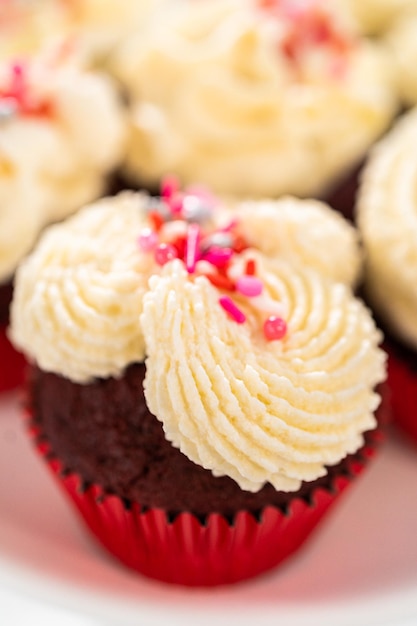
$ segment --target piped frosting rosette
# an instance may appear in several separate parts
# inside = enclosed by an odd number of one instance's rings
[[[204,182],[217,192],[261,197],[292,193],[298,195],[321,195],[361,159],[370,144],[386,128],[396,108],[389,60],[374,44],[360,39],[339,11],[320,1],[302,4],[296,9],[285,1],[263,2],[256,0],[204,0],[169,3],[152,20],[145,33],[129,42],[119,55],[117,70],[133,98],[130,139],[126,165],[127,175],[151,185],[157,183],[166,172],[176,172],[185,183]]]
[[[325,466],[334,464],[363,445],[362,433],[375,427],[374,411],[380,398],[370,390],[383,378],[383,356],[375,349],[380,337],[362,304],[353,299],[348,289],[340,284],[330,286],[318,275],[308,270],[296,271],[288,264],[276,262],[258,264],[259,273],[271,302],[271,309],[278,308],[286,321],[287,333],[281,341],[267,341],[261,331],[263,317],[249,299],[239,303],[246,316],[246,323],[240,325],[227,317],[218,305],[218,293],[203,277],[191,281],[185,269],[177,262],[167,267],[161,276],[154,276],[144,300],[142,323],[147,349],[145,392],[149,409],[162,421],[167,438],[194,462],[212,470],[214,475],[229,475],[245,490],[258,491],[267,481],[280,491],[297,491],[302,480],[311,481],[326,473]]]
[[[1,221],[9,230],[2,229],[2,236],[11,238],[11,233],[15,233],[14,241],[23,245],[3,246],[0,280],[12,275],[18,261],[32,246],[40,230],[45,224],[65,217],[83,204],[99,195],[103,188],[105,176],[117,163],[121,156],[125,135],[124,119],[113,86],[107,78],[80,70],[69,62],[59,58],[58,50],[53,56],[26,63],[5,63],[0,68],[0,194],[4,201],[1,208]]]
[[[415,269],[417,265],[417,160],[415,148],[417,137],[417,110],[413,110],[404,116],[397,125],[374,149],[364,172],[363,180],[358,199],[358,222],[364,242],[366,257],[366,283],[369,296],[379,314],[385,319],[389,326],[400,338],[417,348],[417,296],[415,286]]]
[[[146,359],[146,397],[149,408],[162,421],[167,439],[194,461],[218,475],[229,475],[245,490],[258,491],[268,480],[279,490],[296,491],[303,480],[311,481],[327,472],[324,466],[334,464],[362,446],[364,432],[375,427],[373,413],[380,400],[373,390],[384,377],[384,354],[377,348],[381,338],[366,307],[353,297],[350,288],[333,280],[340,271],[337,263],[326,278],[316,270],[314,253],[288,258],[284,248],[267,256],[249,245],[250,231],[239,218],[239,210],[224,212],[222,226],[209,209],[211,198],[200,190],[181,195],[168,184],[161,198],[155,200],[143,194],[127,193],[100,201],[63,223],[50,228],[33,254],[18,269],[12,313],[12,340],[45,371],[51,371],[85,384],[97,377],[122,376],[127,365]],[[339,256],[345,264],[351,262],[353,228],[320,206],[324,223],[330,219],[323,231],[310,230],[318,245],[324,245],[323,232],[340,238]],[[298,242],[309,235],[309,202],[287,199],[294,212],[306,213],[307,221],[299,220]],[[276,201],[275,226],[285,225],[287,211],[280,212],[281,201]]]
[[[147,16],[160,0],[85,0],[8,0],[0,4],[0,58],[5,60],[19,56],[30,56],[38,54],[41,50],[59,40],[71,39],[76,42],[80,58],[89,65],[105,61],[108,54],[132,32],[139,32]]]

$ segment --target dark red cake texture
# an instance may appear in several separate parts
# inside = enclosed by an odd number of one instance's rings
[[[351,476],[350,465],[356,458],[363,462],[361,452],[347,457],[337,465],[330,467],[327,475],[313,482],[303,484],[296,494],[276,491],[269,483],[256,493],[244,491],[230,477],[214,477],[211,472],[195,464],[166,440],[161,423],[149,412],[144,398],[143,385],[146,369],[144,364],[131,364],[121,378],[98,379],[88,384],[78,384],[56,374],[44,372],[33,366],[29,379],[29,407],[32,419],[41,434],[40,438],[48,442],[53,452],[69,472],[74,472],[81,476],[87,488],[90,484],[99,484],[107,493],[119,496],[127,504],[137,501],[144,510],[151,508],[162,508],[173,518],[182,511],[190,511],[202,519],[211,512],[218,512],[231,519],[236,511],[247,510],[257,516],[264,506],[271,505],[285,510],[287,505],[296,495],[308,501],[318,486],[331,491],[334,477],[342,475]],[[365,433],[365,441],[374,446],[375,432]]]

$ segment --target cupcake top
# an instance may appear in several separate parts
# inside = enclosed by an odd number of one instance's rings
[[[355,18],[358,22],[362,31],[369,34],[380,34],[387,30],[391,27],[393,21],[409,12],[417,9],[417,0],[344,0],[347,7],[352,11]]]
[[[263,0],[185,0],[166,4],[155,13],[145,32],[128,42],[118,57],[117,70],[133,98],[132,123],[126,168],[130,176],[137,177],[151,185],[159,181],[164,173],[174,171],[187,184],[202,180],[217,192],[253,196],[275,196],[285,193],[316,195],[323,192],[362,157],[368,146],[386,127],[395,109],[389,60],[372,44],[359,38],[340,10],[321,0],[298,4],[277,0],[267,2]]]
[[[417,75],[415,64],[417,57],[417,2],[416,0],[413,13],[406,14],[395,22],[388,32],[386,38],[387,45],[395,63],[395,74],[399,92],[404,102],[408,105],[413,105],[417,104]]]
[[[8,0],[0,3],[0,58],[7,59],[15,56],[36,54],[46,46],[60,38],[69,37],[76,38],[80,51],[80,56],[88,62],[93,62],[101,59],[129,33],[138,31],[147,15],[161,0],[78,0]]]
[[[365,306],[353,297],[349,287],[333,279],[347,278],[343,266],[357,264],[358,250],[352,227],[322,205],[288,198],[274,203],[251,203],[250,212],[266,223],[255,232],[246,214],[248,207],[225,208],[202,189],[193,189],[182,195],[168,182],[160,199],[132,192],[99,201],[62,224],[49,227],[38,246],[17,271],[12,312],[11,339],[40,367],[84,384],[98,377],[121,376],[129,364],[146,360],[145,396],[149,408],[163,424],[167,439],[190,459],[217,475],[230,475],[244,490],[257,491],[267,482],[286,492],[298,489],[301,480],[312,480],[326,473],[325,466],[334,464],[363,445],[363,432],[375,426],[373,413],[380,400],[373,389],[384,377],[384,355],[377,347],[381,338]],[[263,252],[255,247],[260,233],[271,228],[289,233],[294,245],[280,245],[280,236]],[[323,263],[322,251],[328,238],[340,241],[336,263]],[[319,214],[324,228],[315,228]]]
[[[112,85],[108,79],[97,74],[85,72],[55,57],[23,63],[4,63],[0,68],[0,195],[2,199],[0,218],[2,236],[23,244],[18,246],[7,246],[1,249],[0,280],[13,273],[18,258],[31,247],[39,230],[44,224],[64,217],[84,203],[98,196],[103,187],[104,177],[119,160],[123,149],[125,128],[122,110]],[[32,213],[27,220],[22,217]]]
[[[69,16],[68,12],[69,2],[62,0],[7,0],[0,3],[0,59],[5,60],[18,56],[34,54],[44,46],[53,41],[58,37],[67,35],[69,31]]]
[[[417,295],[415,287],[415,277],[417,265],[417,157],[415,147],[417,139],[417,108],[404,116],[394,128],[374,149],[363,174],[363,179],[358,199],[357,213],[366,253],[366,281],[368,291],[378,313],[384,317],[393,331],[401,338],[417,348],[417,327],[415,322],[417,313]]]
[[[102,60],[118,44],[128,35],[134,32],[140,33],[144,21],[156,5],[161,4],[161,0],[60,0],[68,5],[71,31],[77,36],[81,46],[83,55],[90,60]]]

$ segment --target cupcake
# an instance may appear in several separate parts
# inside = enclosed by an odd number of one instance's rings
[[[379,35],[387,31],[392,25],[393,21],[401,17],[409,12],[417,9],[417,0],[344,0],[345,4],[352,12],[362,31],[371,35]]]
[[[71,39],[77,42],[80,57],[88,66],[105,64],[107,58],[116,46],[122,42],[125,37],[133,32],[139,33],[148,14],[160,0],[88,0],[42,0],[42,2],[31,0],[8,0],[0,5],[0,58],[5,60],[17,56],[31,56],[37,54],[46,47],[60,40]]]
[[[28,387],[29,426],[41,454],[97,539],[124,564],[155,579],[186,585],[212,585],[236,582],[266,571],[296,551],[372,455],[380,433],[374,413],[381,399],[375,389],[385,377],[385,355],[378,347],[381,337],[364,305],[353,297],[350,286],[358,277],[360,262],[355,230],[322,203],[292,199],[254,202],[226,208],[200,187],[182,194],[169,182],[158,199],[131,191],[96,202],[62,224],[51,226],[18,271],[12,310],[11,337],[32,363]],[[338,241],[337,255],[331,258],[324,252]]]
[[[0,283],[4,293],[0,315],[2,322],[0,388],[11,387],[10,378],[19,380],[20,374],[13,377],[13,369],[10,365],[11,349],[4,334],[4,323],[7,323],[8,309],[7,296],[17,264],[32,247],[41,229],[50,222],[64,218],[86,202],[98,197],[105,187],[107,175],[121,158],[125,128],[122,110],[112,85],[108,79],[97,74],[85,72],[55,56],[24,63],[4,63],[0,68]]]
[[[249,197],[277,197],[283,194],[324,197],[359,163],[370,145],[385,129],[393,116],[396,106],[389,61],[375,45],[359,37],[340,9],[319,1],[294,7],[291,3],[256,0],[185,0],[167,4],[154,13],[145,33],[128,41],[118,55],[116,71],[125,85],[132,100],[130,137],[125,169],[128,180],[142,183],[152,190],[166,172],[175,172],[186,185],[202,181],[218,193]]]
[[[398,19],[389,30],[386,36],[386,41],[390,52],[395,63],[396,72],[395,73],[399,92],[405,105],[412,106],[417,104],[417,73],[415,65],[415,61],[417,57],[417,2],[414,2],[414,12],[405,14],[402,18]]]
[[[70,3],[63,0],[44,0],[40,1],[28,0],[7,0],[0,3],[0,60],[6,60],[19,56],[26,56],[38,53],[43,47],[69,34],[69,17],[68,10]]]
[[[415,354],[417,347],[417,296],[415,286],[415,273],[417,266],[417,201],[415,191],[417,176],[417,159],[415,153],[415,143],[417,139],[417,108],[403,116],[396,126],[374,149],[365,170],[358,200],[357,217],[366,253],[366,270],[365,275],[367,296],[391,337],[387,339],[389,380],[391,388],[394,419],[417,443],[417,383],[416,370],[417,358]]]
[[[77,39],[81,48],[82,54],[87,63],[95,65],[107,65],[115,49],[125,38],[133,33],[140,33],[148,16],[157,5],[161,3],[161,0],[117,0],[71,0],[60,0],[68,6],[70,29]]]

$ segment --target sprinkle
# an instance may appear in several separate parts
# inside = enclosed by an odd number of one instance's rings
[[[212,209],[210,205],[200,197],[193,195],[185,195],[182,205],[182,213],[184,219],[190,222],[194,222],[203,223],[207,221],[211,218],[212,213]]]
[[[245,270],[245,274],[248,276],[252,276],[256,275],[256,263],[254,259],[248,259],[246,263]]]
[[[174,259],[178,258],[178,253],[175,247],[170,244],[163,243],[159,244],[155,250],[155,260],[158,265],[163,266],[170,261]]]
[[[155,211],[151,211],[148,216],[148,217],[151,222],[153,226],[153,230],[157,232],[160,230],[164,223],[164,220],[162,216],[159,212]]]
[[[177,178],[173,175],[169,175],[164,177],[161,183],[161,194],[162,198],[167,199],[171,198],[178,193],[179,189],[179,183]]]
[[[222,289],[228,291],[235,291],[235,284],[228,276],[216,273],[214,274],[206,274],[206,278],[217,288]]]
[[[187,271],[191,274],[195,272],[196,265],[198,258],[198,245],[200,234],[200,228],[198,224],[192,223],[189,227],[187,233],[186,258],[185,257]]]
[[[0,98],[0,123],[3,121],[8,121],[16,115],[18,108],[15,98],[11,97],[6,97],[4,98]]]
[[[265,336],[268,341],[280,340],[286,335],[287,331],[287,325],[284,319],[275,316],[271,316],[264,322],[264,326],[263,328]]]
[[[142,230],[138,238],[138,244],[141,249],[146,252],[153,250],[156,246],[158,242],[158,234],[152,229],[147,227]]]
[[[244,275],[244,276],[239,277],[236,283],[236,287],[237,291],[246,296],[250,298],[258,296],[262,293],[263,285],[261,281],[257,278],[253,276]]]
[[[204,255],[204,259],[217,267],[224,267],[229,262],[233,255],[234,251],[229,248],[221,248],[216,246],[212,246]]]
[[[246,320],[246,316],[235,304],[228,296],[223,296],[219,298],[219,302],[223,309],[239,324],[243,324]]]
[[[205,239],[201,242],[201,246],[203,250],[207,250],[211,247],[214,246],[222,248],[233,248],[234,241],[232,236],[228,233],[224,232],[215,232],[204,238]]]
[[[178,193],[166,199],[167,205],[169,209],[171,216],[180,217],[182,216],[184,199],[182,194]]]
[[[218,230],[221,232],[229,232],[233,230],[238,224],[238,220],[235,218],[223,227]]]
[[[249,247],[247,242],[242,236],[238,235],[234,238],[233,248],[234,252],[238,253],[238,254],[242,252]]]

